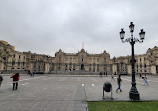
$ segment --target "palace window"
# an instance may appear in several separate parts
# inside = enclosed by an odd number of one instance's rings
[[[15,65],[15,61],[13,61],[12,63],[13,67]]]
[[[70,56],[70,61],[71,63],[72,59]]]
[[[71,67],[72,67],[70,62],[69,67],[69,71],[71,71]]]
[[[65,70],[67,70],[67,63],[65,66]]]
[[[95,72],[95,64],[93,64],[93,72]]]
[[[106,62],[106,58],[104,58],[104,64]]]
[[[140,68],[142,68],[142,64],[140,64]]]
[[[3,57],[3,60],[6,60],[6,57]]]
[[[138,66],[137,64],[137,68],[138,70]]]
[[[97,70],[99,73],[99,63],[97,66]]]
[[[20,62],[18,62],[18,66],[20,66]]]
[[[61,64],[58,65],[58,70],[61,70]]]
[[[52,63],[52,71],[54,71],[54,63]]]
[[[73,70],[75,70],[75,64],[73,64]]]
[[[73,62],[75,63],[76,62],[76,58],[73,58]]]
[[[89,61],[90,63],[92,59],[90,57]]]
[[[93,62],[95,62],[95,58],[93,58]]]
[[[91,71],[91,64],[89,64],[89,71]]]
[[[68,57],[67,56],[65,61],[67,62],[68,61]]]
[[[97,58],[97,62],[99,62],[99,58]]]
[[[84,57],[82,55],[81,60],[82,61],[84,61]]]
[[[146,68],[146,64],[144,64],[144,68]]]

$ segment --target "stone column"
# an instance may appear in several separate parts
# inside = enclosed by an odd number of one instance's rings
[[[45,63],[45,69],[44,73],[48,73],[49,71],[49,63]]]
[[[132,73],[131,64],[128,64],[127,67],[127,71],[130,76]]]
[[[116,71],[117,74],[117,64],[114,63],[112,66],[112,72],[114,75]]]
[[[151,74],[157,75],[156,74],[156,66],[155,65],[151,65]]]
[[[32,74],[34,70],[34,64],[35,63],[31,62],[30,63],[28,71],[29,69]]]

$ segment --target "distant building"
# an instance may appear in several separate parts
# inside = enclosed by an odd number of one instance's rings
[[[21,52],[15,51],[15,47],[10,45],[6,42],[4,41],[0,41],[0,72],[3,73],[19,72],[22,73],[42,73],[69,74],[98,74],[101,72],[106,72],[109,74],[131,74],[130,56],[115,57],[112,59],[110,59],[110,54],[105,51],[102,52],[104,53],[96,54],[90,54],[88,53],[83,49],[76,53],[64,53],[61,49],[57,52],[55,53],[55,57],[48,56],[48,55],[32,53],[30,51],[28,52]],[[148,49],[146,53],[146,54],[139,55],[135,55],[136,62],[135,66],[135,70],[136,74],[142,73],[149,74],[158,74],[158,47],[155,46],[153,49]]]
[[[96,73],[101,71],[105,71],[109,73],[112,73],[112,59],[111,61],[110,56],[105,50],[103,53],[99,54],[90,54],[88,53],[83,49],[77,53],[64,53],[60,48],[59,52],[55,53],[55,56],[53,64],[53,70],[50,71],[70,72],[73,73],[73,72],[78,73]]]

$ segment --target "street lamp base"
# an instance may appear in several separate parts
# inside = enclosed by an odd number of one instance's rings
[[[130,91],[129,94],[129,98],[132,100],[140,100],[140,97],[138,92],[136,93]]]

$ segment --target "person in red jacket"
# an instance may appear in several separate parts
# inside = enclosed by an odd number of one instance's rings
[[[17,74],[14,74],[10,77],[13,78],[13,90],[17,90],[18,86],[19,77],[19,73],[15,73]]]

